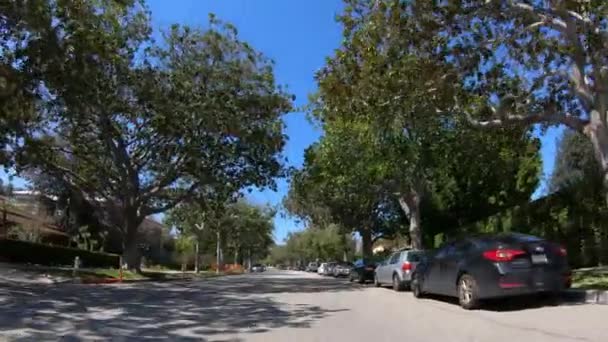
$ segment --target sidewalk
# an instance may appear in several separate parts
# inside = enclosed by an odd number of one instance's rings
[[[209,278],[226,275],[235,274],[230,272],[222,272],[218,275],[213,271],[202,271],[198,273],[191,271],[184,272],[172,270],[165,270],[161,271],[144,269],[141,274],[124,271],[122,282],[120,278],[120,270],[112,269],[91,269],[83,268],[79,269],[75,277],[73,275],[73,269],[69,267],[52,267],[36,265],[5,263],[0,261],[0,284],[16,285],[21,284],[43,285],[65,283],[104,284],[121,282],[126,283],[143,282],[178,281],[185,281]]]
[[[72,278],[68,276],[57,274],[53,274],[42,269],[35,269],[22,266],[24,265],[0,262],[0,284],[8,284],[12,285],[17,284],[38,284],[45,285],[66,282],[70,281]]]
[[[570,289],[565,291],[563,296],[564,300],[569,302],[582,303],[595,304],[608,305],[608,290],[582,289],[578,289]]]

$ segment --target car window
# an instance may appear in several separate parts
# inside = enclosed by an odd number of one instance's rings
[[[394,264],[398,263],[398,262],[400,258],[400,253],[396,253],[392,255],[389,262],[390,264]]]
[[[422,252],[408,252],[407,255],[407,261],[412,262],[421,262],[424,256],[424,253]]]
[[[449,243],[445,245],[438,250],[435,256],[437,258],[444,258],[453,255],[455,251],[454,243]]]
[[[465,255],[471,252],[475,249],[475,245],[469,241],[464,241],[457,244],[455,253],[458,255]]]

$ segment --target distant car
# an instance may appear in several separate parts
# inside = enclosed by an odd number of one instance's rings
[[[307,267],[306,270],[306,271],[311,272],[317,272],[319,266],[317,262],[310,262]]]
[[[323,275],[326,271],[328,264],[329,263],[321,263],[317,269],[317,273],[320,275]]]
[[[258,264],[256,264],[251,267],[251,272],[263,272],[267,269],[266,268],[264,265]]]
[[[563,289],[569,287],[571,280],[571,272],[568,265],[566,249],[559,245],[534,236],[514,233],[482,236],[463,239],[448,243],[420,263],[415,271],[411,285],[414,296],[420,297],[428,293],[458,297],[459,303],[464,309],[472,309],[478,307],[482,299],[546,293],[557,299]]]
[[[416,266],[424,255],[424,251],[419,251],[408,249],[402,249],[392,254],[375,268],[374,283],[377,287],[390,284],[395,291],[402,291],[410,288],[411,276],[415,270]]]
[[[349,276],[352,266],[352,264],[348,262],[340,262],[333,268],[333,272],[332,273],[334,277],[345,277]]]
[[[335,262],[328,262],[325,271],[323,274],[323,275],[328,276],[333,276],[334,269],[337,265],[339,263]]]
[[[349,278],[350,282],[356,281],[362,284],[368,281],[374,281],[374,271],[376,267],[377,263],[375,259],[371,258],[366,258],[364,259],[359,259],[355,261],[350,271]]]

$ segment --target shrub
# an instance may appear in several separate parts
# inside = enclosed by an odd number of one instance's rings
[[[62,265],[69,266],[73,265],[75,256],[80,257],[81,267],[98,267],[102,268],[111,267],[118,267],[119,263],[119,255],[113,254],[94,252],[72,248],[60,247],[30,242],[7,239],[0,239],[0,258],[12,262],[28,263],[52,266],[58,266]]]

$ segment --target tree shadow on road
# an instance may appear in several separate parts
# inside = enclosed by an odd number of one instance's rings
[[[279,302],[264,294],[330,291],[354,291],[358,289],[345,282],[326,279],[303,279],[250,277],[220,278],[204,282],[173,282],[138,284],[102,285],[76,285],[44,286],[21,288],[8,286],[0,287],[0,335],[16,341],[47,340],[78,341],[112,337],[112,341],[153,340],[215,341],[222,340],[239,341],[239,335],[263,332],[281,327],[298,328],[308,328],[316,321],[341,310],[328,310],[319,306],[304,304],[291,305]]]

